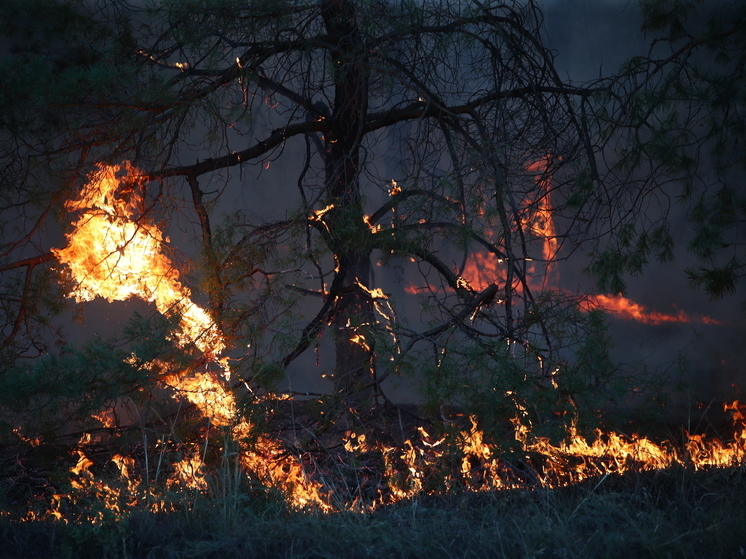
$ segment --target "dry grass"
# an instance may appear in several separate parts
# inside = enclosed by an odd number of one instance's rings
[[[119,521],[99,525],[0,521],[0,556],[10,558],[179,558],[385,558],[488,558],[492,557],[627,558],[726,558],[746,556],[746,470],[740,469],[699,472],[676,470],[609,476],[564,488],[425,496],[363,514],[347,513],[290,512],[275,496],[245,487],[232,487],[232,495],[190,495],[190,506],[169,514],[134,513]]]

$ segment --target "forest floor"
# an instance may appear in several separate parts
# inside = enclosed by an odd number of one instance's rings
[[[63,523],[51,521],[13,522],[0,518],[0,556],[7,558],[179,558],[440,558],[520,558],[543,557],[574,558],[729,558],[746,556],[746,471],[739,469],[693,472],[678,468],[667,471],[639,472],[603,477],[560,489],[515,490],[423,496],[362,513],[345,512],[331,513],[291,511],[273,499],[245,497],[228,501],[215,495],[193,500],[191,508],[167,514],[138,513],[101,525]]]
[[[492,490],[485,473],[492,462],[456,446],[441,451],[441,461],[399,483],[402,489],[421,479],[424,489],[407,496],[397,496],[386,476],[405,476],[415,462],[406,462],[401,449],[428,451],[426,446],[405,443],[423,429],[475,433],[469,418],[442,409],[428,416],[413,408],[392,408],[374,419],[351,416],[347,425],[340,420],[324,425],[327,409],[279,401],[273,414],[264,409],[265,429],[281,441],[325,477],[327,494],[338,510],[330,513],[319,506],[298,510],[289,505],[278,490],[269,490],[220,458],[220,437],[202,435],[203,458],[215,454],[205,487],[189,489],[169,485],[160,463],[185,454],[191,443],[179,443],[160,455],[142,445],[129,429],[103,435],[86,446],[0,446],[0,559],[63,559],[402,558],[667,558],[746,558],[746,466],[702,469],[680,464],[664,469],[592,475],[577,483],[551,488],[537,481],[529,455],[505,460],[498,474],[522,487]],[[157,496],[165,505],[156,507],[150,496],[130,498],[127,491],[134,478],[151,483],[161,478]],[[124,479],[115,465],[117,453],[128,444],[131,453],[130,476]],[[398,451],[360,450],[362,434]],[[428,479],[461,479],[445,488],[428,489]],[[345,448],[354,432],[358,453]],[[567,468],[577,467],[580,462],[568,461]],[[611,467],[611,458],[601,465]]]

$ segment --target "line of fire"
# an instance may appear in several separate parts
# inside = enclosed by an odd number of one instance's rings
[[[663,126],[676,110],[678,122],[705,122],[694,107],[640,106],[644,87],[661,87],[664,64],[682,64],[699,43],[654,43],[679,54],[642,57],[624,72],[579,85],[559,76],[552,51],[541,43],[543,23],[534,2],[446,2],[435,5],[324,0],[316,2],[248,3],[186,15],[156,1],[161,17],[141,22],[112,44],[111,52],[124,48],[122,87],[106,91],[103,72],[77,102],[49,103],[64,124],[41,158],[34,152],[7,173],[43,186],[18,188],[21,204],[2,196],[7,221],[0,272],[15,294],[3,293],[2,357],[16,402],[0,402],[4,447],[12,448],[29,490],[1,514],[19,520],[102,523],[141,510],[168,513],[216,490],[225,471],[255,492],[274,492],[296,510],[368,512],[422,495],[563,487],[606,476],[653,470],[735,468],[746,462],[746,406],[737,399],[703,404],[713,420],[682,426],[666,415],[674,362],[651,370],[639,363],[615,363],[610,354],[613,327],[637,328],[651,339],[661,332],[722,332],[730,319],[700,306],[641,303],[625,291],[624,277],[646,278],[647,257],[672,258],[674,221],[686,213],[673,203],[676,188],[697,189],[690,153],[705,145]],[[731,218],[705,209],[712,191],[704,190],[691,205],[699,226],[738,236],[717,224]],[[86,328],[86,313],[117,313],[111,337]],[[54,481],[37,471],[49,447],[66,474]],[[84,339],[67,339],[65,322],[71,322]],[[692,281],[713,276],[701,267]]]

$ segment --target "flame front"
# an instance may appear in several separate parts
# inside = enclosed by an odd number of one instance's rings
[[[223,376],[205,370],[171,371],[159,362],[157,370],[164,370],[160,380],[194,405],[212,426],[229,435],[238,447],[233,456],[237,467],[263,484],[280,489],[293,507],[313,506],[325,512],[344,507],[361,510],[415,496],[420,493],[456,489],[479,491],[540,485],[555,487],[578,482],[590,477],[633,470],[663,469],[679,464],[697,469],[742,465],[746,459],[746,410],[738,401],[726,406],[736,424],[735,436],[727,442],[688,434],[683,446],[656,442],[644,437],[598,432],[592,441],[570,428],[565,439],[557,444],[537,436],[517,417],[513,423],[515,440],[526,461],[523,468],[514,468],[496,444],[488,442],[475,417],[456,435],[454,444],[433,437],[424,430],[398,447],[387,446],[348,431],[340,446],[352,456],[364,454],[380,456],[381,471],[375,473],[377,496],[370,501],[331,501],[335,491],[341,494],[343,486],[325,485],[309,476],[300,461],[281,442],[253,433],[252,425],[242,418],[234,395]],[[63,249],[53,250],[61,262],[67,265],[76,284],[71,296],[83,302],[99,296],[111,301],[136,297],[153,302],[160,313],[176,313],[180,319],[176,342],[181,345],[193,344],[211,361],[228,373],[226,361],[220,357],[226,346],[223,336],[209,314],[192,301],[190,290],[180,282],[178,271],[165,252],[166,241],[160,229],[142,216],[143,197],[137,192],[139,170],[126,163],[115,167],[101,165],[77,198],[66,205],[71,211],[81,212]],[[96,441],[81,439],[72,468],[71,494],[56,495],[47,516],[63,519],[60,504],[63,500],[74,501],[80,495],[96,495],[117,518],[141,502],[152,503],[149,510],[162,510],[165,506],[153,488],[137,478],[135,460],[117,454],[111,460],[121,473],[122,487],[113,487],[95,479],[95,464],[83,448]],[[198,492],[209,490],[210,481],[204,456],[198,445],[191,445],[174,468],[166,486],[188,487]],[[605,307],[615,304],[634,319],[655,323],[690,320],[684,312],[674,315],[652,313],[627,299],[598,296],[590,302]],[[555,235],[548,206],[539,205],[531,221],[532,233],[544,240],[544,258],[556,257]],[[368,295],[385,309],[386,295],[379,290],[369,290]],[[485,278],[472,276],[468,280],[477,287]],[[482,270],[499,278],[499,267]],[[110,420],[102,412],[96,416],[105,424]],[[320,219],[330,206],[310,218]],[[354,341],[367,344],[362,334]],[[548,191],[543,199],[548,204]]]
[[[68,210],[81,212],[79,219],[73,223],[73,231],[67,235],[68,243],[65,248],[52,250],[60,262],[67,265],[76,284],[71,294],[79,302],[88,301],[98,296],[111,301],[136,297],[154,303],[159,312],[166,314],[176,313],[180,319],[176,342],[180,345],[194,344],[208,359],[222,368],[225,378],[208,371],[166,371],[160,380],[194,405],[214,426],[227,429],[240,445],[251,434],[252,426],[240,417],[234,397],[225,382],[230,373],[226,359],[219,357],[226,347],[222,334],[207,312],[192,301],[190,289],[180,283],[178,269],[164,252],[165,240],[159,228],[142,217],[135,218],[143,204],[142,195],[138,193],[138,177],[144,174],[126,162],[118,166],[99,165],[77,198],[66,203]],[[301,465],[276,442],[259,436],[252,446],[239,449],[239,462],[267,485],[280,487],[295,506],[317,505],[325,507],[318,485],[309,481]],[[206,487],[201,461],[192,454],[176,465],[170,484],[179,483],[197,489]],[[77,476],[93,477],[88,470],[93,464],[80,449],[79,460],[70,472]]]
[[[620,318],[628,320],[634,320],[645,324],[656,325],[668,323],[686,323],[698,321],[707,324],[719,324],[719,321],[706,316],[694,317],[682,310],[675,314],[668,314],[649,310],[644,306],[629,299],[622,296],[598,295],[589,296],[588,304],[583,306],[587,311],[595,305]]]

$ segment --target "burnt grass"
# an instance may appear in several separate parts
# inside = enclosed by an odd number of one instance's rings
[[[551,489],[527,482],[524,489],[473,492],[457,488],[416,497],[363,512],[344,511],[327,514],[318,510],[292,511],[277,492],[222,474],[216,469],[209,492],[170,489],[170,512],[154,513],[135,506],[122,516],[106,515],[96,524],[87,521],[23,520],[19,513],[35,503],[41,511],[64,487],[73,463],[69,449],[42,446],[37,449],[3,446],[0,467],[0,558],[122,559],[241,558],[546,558],[717,558],[746,557],[746,467],[697,471],[680,466],[660,471],[637,471],[591,478],[574,485]],[[371,420],[327,426],[309,411],[299,407],[290,416],[281,409],[265,426],[281,438],[294,439],[318,456],[326,455],[328,471],[333,471],[343,431],[362,433]],[[352,468],[337,466],[333,484],[340,508],[355,509],[352,493],[363,499],[366,482],[373,488],[381,473],[375,457],[362,456]],[[434,422],[413,412],[397,412],[376,420],[395,446],[420,426],[435,430]],[[115,479],[108,455],[116,449],[98,448],[85,449],[101,465],[95,477]],[[97,507],[94,501],[77,503],[69,518],[86,518],[85,507]],[[315,435],[299,442],[300,427],[315,423]],[[135,447],[132,454],[144,451]]]

